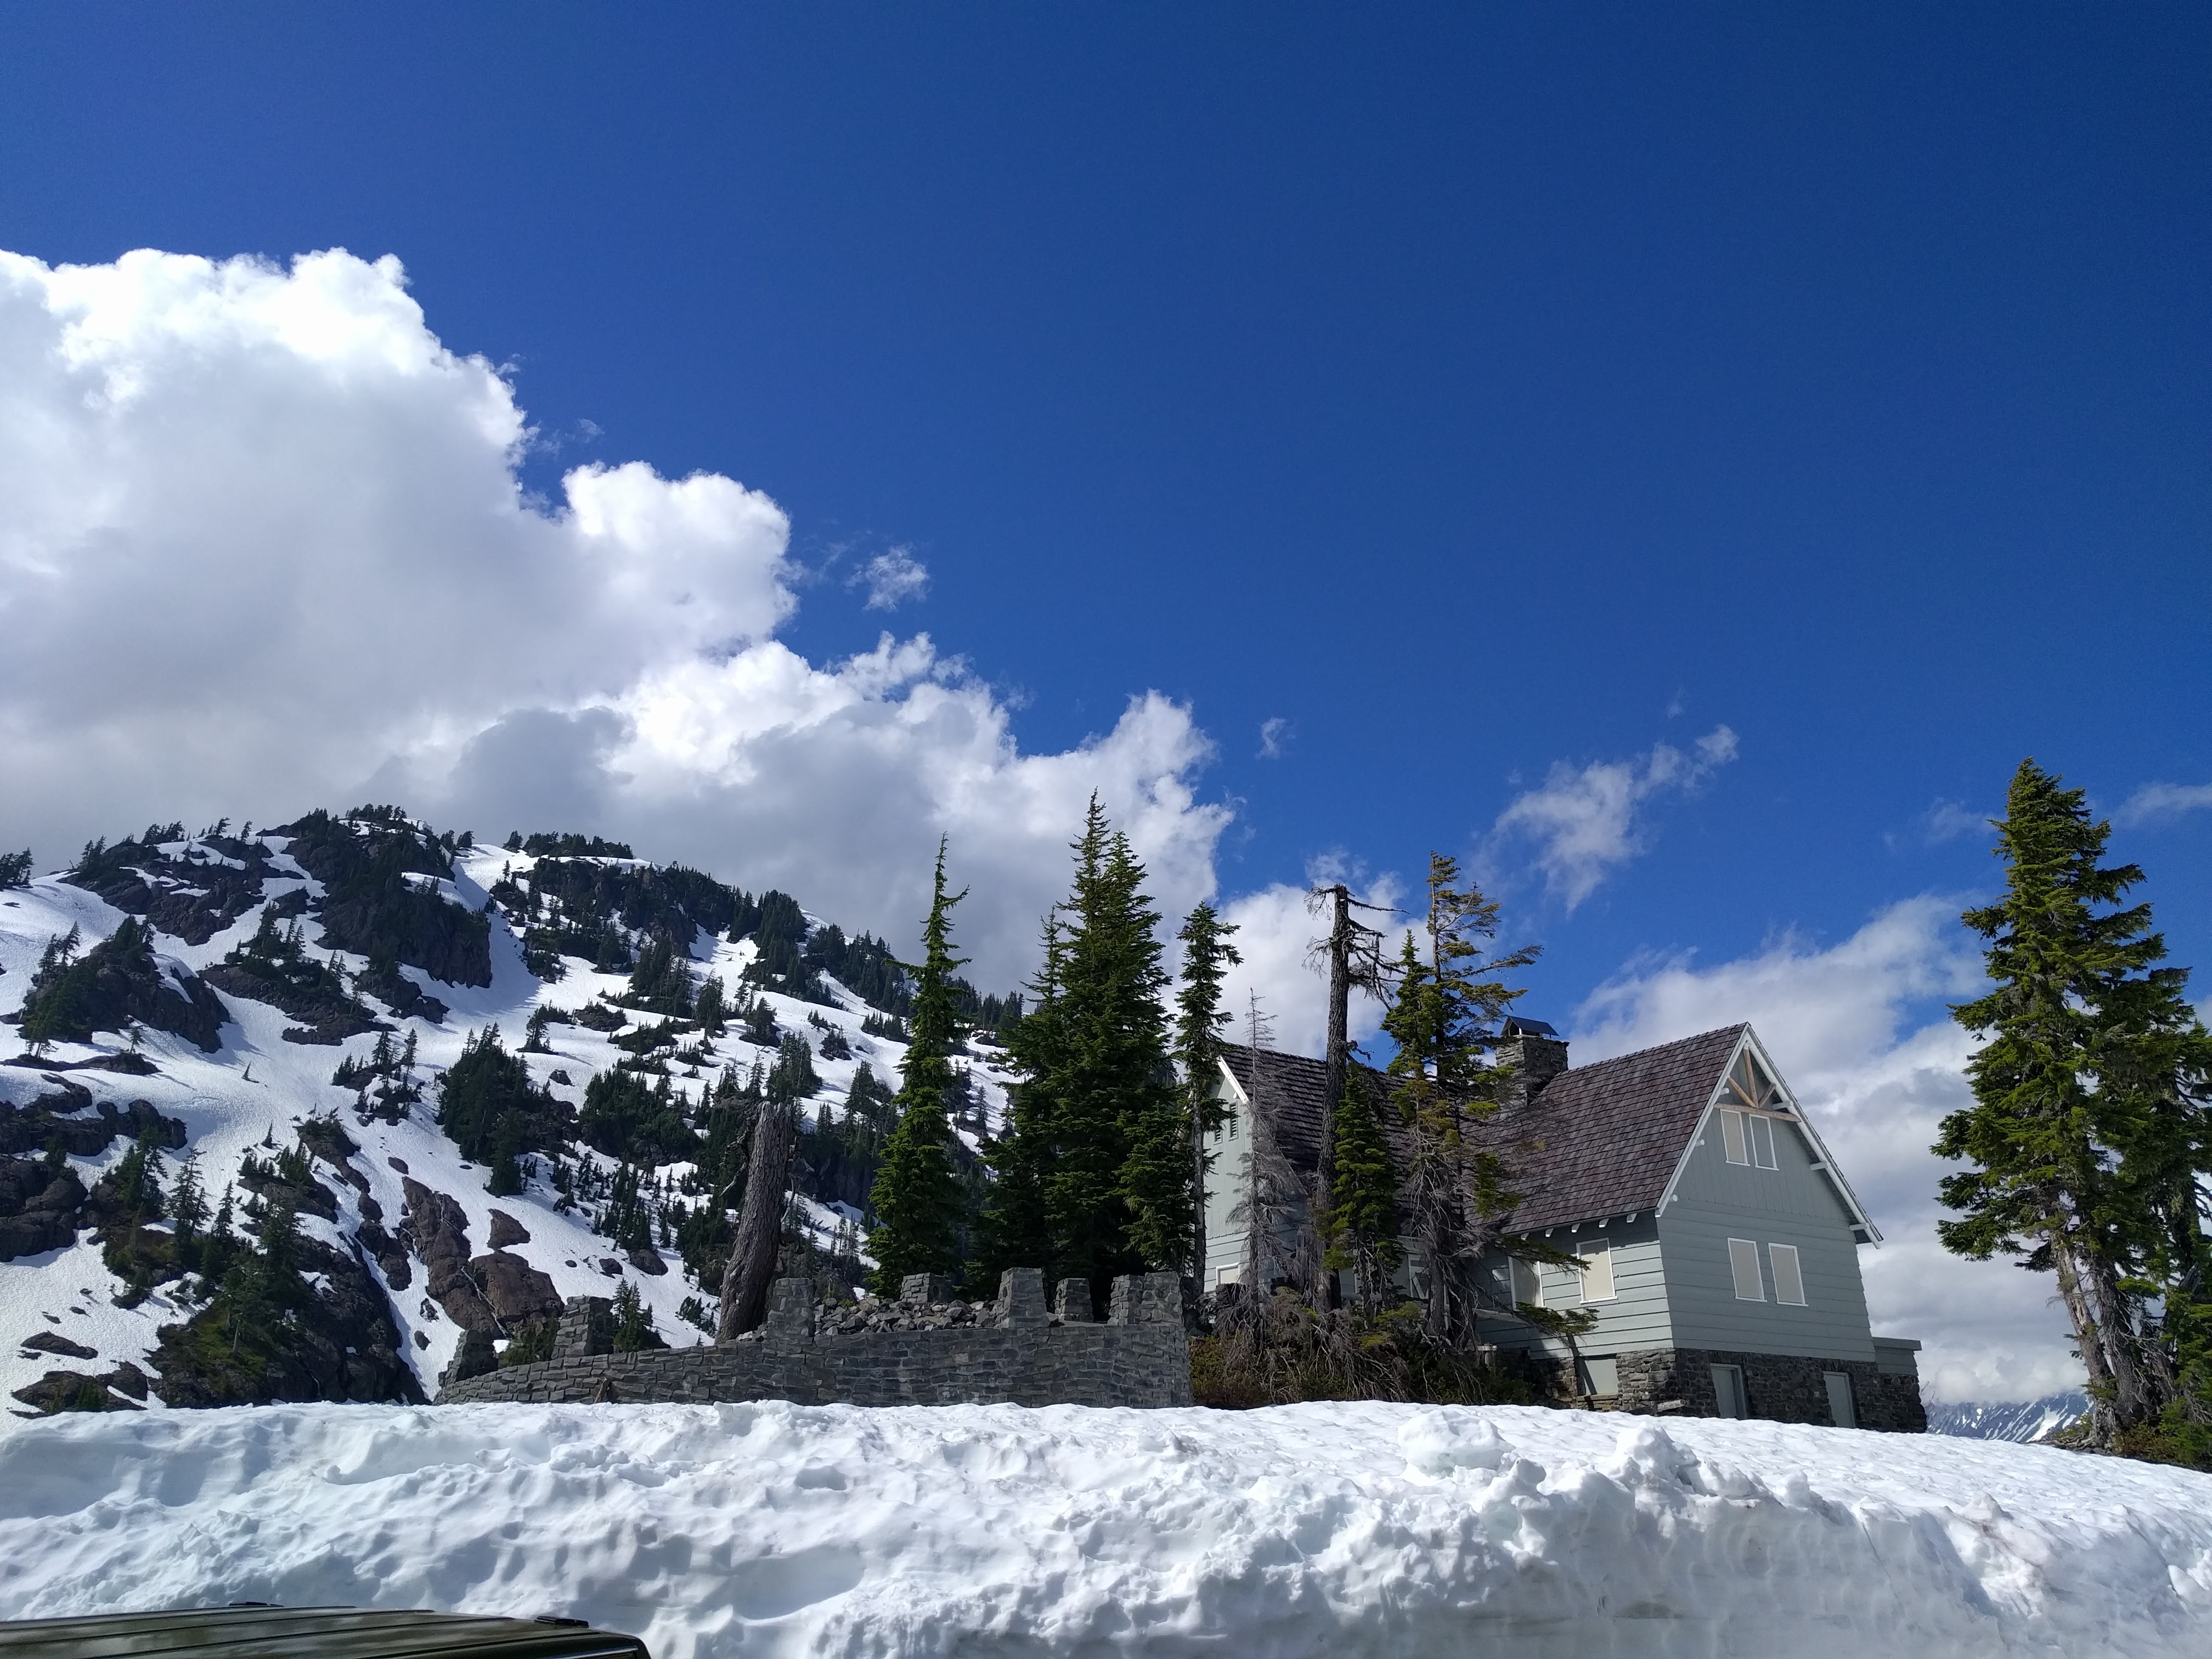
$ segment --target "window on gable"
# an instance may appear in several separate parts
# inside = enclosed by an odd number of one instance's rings
[[[1778,1303],[1804,1307],[1807,1304],[1802,1280],[1799,1251],[1796,1247],[1778,1243],[1769,1243],[1768,1251]]]
[[[1757,1167],[1774,1170],[1778,1166],[1772,1123],[1770,1119],[1761,1116],[1753,1116],[1748,1121],[1754,1162]]]
[[[1747,1152],[1744,1115],[1739,1111],[1724,1109],[1718,1113],[1721,1124],[1726,1159],[1730,1164],[1747,1164],[1750,1161]]]
[[[1730,1237],[1727,1242],[1736,1299],[1762,1302],[1765,1299],[1757,1245],[1754,1241]]]

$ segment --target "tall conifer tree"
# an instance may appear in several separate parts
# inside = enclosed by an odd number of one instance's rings
[[[1461,890],[1458,862],[1446,854],[1432,854],[1427,880],[1426,958],[1407,933],[1400,960],[1398,994],[1383,1025],[1398,1046],[1387,1070],[1393,1081],[1392,1098],[1408,1132],[1407,1204],[1430,1286],[1425,1331],[1431,1341],[1455,1348],[1474,1341],[1479,1300],[1475,1279],[1481,1258],[1498,1243],[1498,1218],[1511,1207],[1506,1169],[1498,1153],[1470,1139],[1471,1127],[1495,1112],[1503,1071],[1487,1058],[1506,1012],[1522,992],[1499,977],[1534,961],[1535,947],[1488,957],[1476,942],[1495,937],[1498,906],[1472,886]]]
[[[1175,1056],[1182,1073],[1186,1115],[1190,1133],[1191,1179],[1195,1197],[1189,1273],[1204,1290],[1207,1246],[1204,1202],[1207,1175],[1214,1160],[1206,1150],[1206,1139],[1225,1127],[1229,1115],[1217,1092],[1222,1031],[1231,1015],[1223,1005],[1223,983],[1227,968],[1243,962],[1229,937],[1237,931],[1237,925],[1223,921],[1211,903],[1201,902],[1189,914],[1177,936],[1185,950],[1175,1034]]]
[[[1321,1223],[1326,1249],[1324,1265],[1330,1272],[1352,1271],[1360,1310],[1371,1316],[1391,1300],[1394,1276],[1401,1261],[1397,1175],[1365,1068],[1349,1063],[1344,1089],[1333,1119],[1335,1156],[1329,1208]]]
[[[1040,1214],[1050,1272],[1087,1278],[1100,1293],[1112,1277],[1156,1264],[1179,1267],[1188,1257],[1193,1203],[1188,1128],[1170,1062],[1157,916],[1143,890],[1145,871],[1124,836],[1112,830],[1094,795],[1077,842],[1074,890],[1047,930],[1048,968],[1036,988],[1038,1005],[1018,1025],[1011,1044],[1021,1079],[1015,1093],[1011,1143],[995,1150],[994,1163],[1011,1187],[994,1201],[994,1254],[1036,1247]]]
[[[902,1073],[898,1124],[886,1141],[870,1200],[878,1220],[869,1246],[878,1262],[873,1285],[879,1296],[896,1297],[906,1275],[950,1272],[957,1265],[964,1193],[955,1163],[945,1099],[955,1079],[949,1055],[960,1034],[952,975],[966,960],[951,956],[949,913],[967,894],[948,895],[945,878],[945,842],[941,839],[934,871],[932,907],[925,924],[923,960],[911,968],[915,981],[909,1042]]]
[[[1006,1037],[1010,1062],[1019,1079],[1010,1091],[1010,1120],[986,1153],[995,1176],[985,1205],[975,1286],[978,1292],[995,1290],[1000,1273],[1007,1267],[1038,1267],[1050,1282],[1057,1273],[1044,1186],[1056,1124],[1054,1091],[1064,1048],[1060,989],[1064,953],[1063,927],[1056,910],[1044,920],[1042,945],[1044,965],[1029,985],[1033,1005]]]
[[[2212,1166],[2212,1044],[2185,1000],[2186,970],[2157,966],[2166,954],[2146,904],[2115,909],[2144,876],[2137,866],[2101,866],[2110,824],[2091,818],[2082,790],[2067,788],[2028,759],[2011,782],[1996,853],[2008,867],[2004,896],[1963,918],[1984,939],[1991,991],[1953,1010],[1959,1023],[1990,1039],[1967,1066],[1976,1103],[1945,1118],[1935,1152],[1970,1165],[1942,1182],[1941,1199],[1963,1218],[1937,1223],[1945,1246],[1971,1258],[2019,1255],[2027,1268],[2055,1273],[2090,1386],[2089,1443],[2123,1449],[2159,1433],[2180,1441],[2180,1454],[2201,1462],[2212,1449],[2212,1308],[2207,1303],[2203,1176]]]
[[[1101,1294],[1112,1277],[1148,1265],[1132,1233],[1131,1220],[1147,1212],[1166,1222],[1151,1238],[1171,1262],[1188,1247],[1188,1209],[1177,1230],[1172,1213],[1188,1185],[1180,1134],[1175,1159],[1146,1158],[1144,1175],[1167,1176],[1164,1186],[1133,1193],[1131,1157],[1138,1139],[1174,1109],[1157,915],[1143,890],[1145,872],[1123,835],[1110,830],[1094,797],[1078,848],[1079,868],[1061,994],[1065,1043],[1057,1085],[1054,1158],[1044,1187],[1060,1273],[1089,1278]]]

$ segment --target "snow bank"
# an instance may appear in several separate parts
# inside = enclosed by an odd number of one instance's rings
[[[1264,1655],[2201,1655],[2212,1650],[2212,1478],[2039,1449],[1753,1423],[1644,1419],[1534,1410],[1315,1406],[1247,1413],[984,1407],[874,1411],[765,1403],[715,1407],[307,1407],[48,1419],[0,1441],[0,1613],[10,1617],[246,1599],[571,1614],[646,1636],[658,1659],[709,1655],[1182,1651]]]

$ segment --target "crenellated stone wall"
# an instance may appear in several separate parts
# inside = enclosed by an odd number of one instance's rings
[[[1057,1311],[1048,1307],[1039,1271],[1014,1268],[1003,1275],[997,1302],[938,1314],[945,1285],[918,1277],[902,1286],[902,1328],[840,1331],[829,1314],[817,1322],[811,1284],[802,1278],[777,1280],[763,1328],[730,1343],[615,1354],[603,1298],[574,1298],[562,1316],[552,1359],[445,1381],[438,1403],[727,1402],[763,1399],[877,1406],[999,1402],[1147,1407],[1190,1405],[1189,1363],[1178,1279],[1171,1273],[1116,1279],[1104,1323],[1091,1322],[1088,1287],[1060,1285]]]

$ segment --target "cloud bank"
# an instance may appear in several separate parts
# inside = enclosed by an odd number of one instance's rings
[[[714,473],[668,480],[641,462],[568,471],[553,502],[528,498],[516,469],[533,436],[510,386],[485,358],[453,353],[430,331],[397,262],[328,251],[278,265],[135,252],[108,265],[58,267],[0,253],[0,763],[8,780],[0,839],[58,860],[82,840],[152,818],[275,817],[374,795],[483,834],[559,826],[615,834],[754,886],[780,884],[846,923],[910,939],[926,907],[928,856],[939,833],[951,836],[954,878],[983,876],[959,920],[979,976],[1002,984],[1029,970],[1037,917],[1066,888],[1068,840],[1093,789],[1148,861],[1162,908],[1176,914],[1213,890],[1212,849],[1229,814],[1195,794],[1211,747],[1184,708],[1150,694],[1134,698],[1112,729],[1063,754],[1023,754],[1004,706],[917,635],[835,664],[810,663],[775,638],[796,606],[786,514],[764,494]],[[923,591],[927,570],[896,549],[862,572],[868,605],[886,609]]]
[[[1644,807],[1664,793],[1693,792],[1737,755],[1738,740],[1725,724],[1695,741],[1688,753],[1661,742],[1642,758],[1574,765],[1555,762],[1541,787],[1516,797],[1495,820],[1492,845],[1528,842],[1548,891],[1561,898],[1570,912],[1583,902],[1612,872],[1646,850],[1650,840]]]

